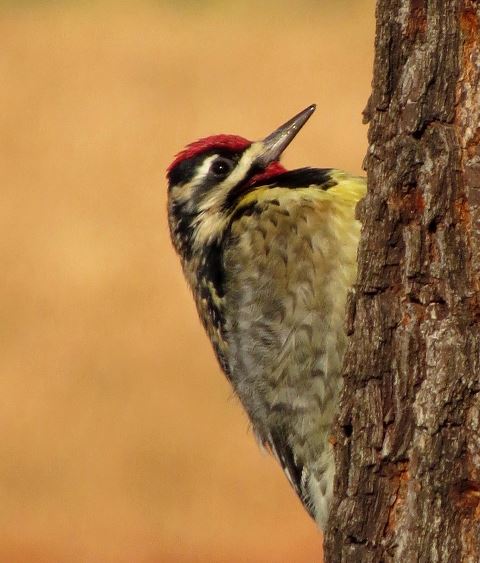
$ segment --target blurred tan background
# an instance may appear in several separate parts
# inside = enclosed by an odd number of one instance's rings
[[[0,563],[37,562],[312,562],[321,560],[321,537],[295,497],[277,465],[257,448],[246,419],[216,364],[170,245],[165,213],[166,195],[164,171],[175,153],[191,140],[213,133],[237,133],[254,139],[265,135],[305,106],[316,101],[317,113],[287,151],[286,165],[337,166],[359,173],[366,148],[366,130],[360,120],[369,92],[373,52],[374,0],[366,0],[226,3],[217,1],[131,2],[0,2],[0,241],[1,274],[0,404]]]

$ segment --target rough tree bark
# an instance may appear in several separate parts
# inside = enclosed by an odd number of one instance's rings
[[[356,293],[349,301],[347,326],[351,335],[345,363],[345,385],[336,434],[335,453],[337,466],[336,493],[325,545],[327,562],[445,562],[480,562],[480,65],[480,2],[473,0],[378,0],[373,92],[365,114],[370,122],[367,164],[369,191],[359,211],[363,226]]]

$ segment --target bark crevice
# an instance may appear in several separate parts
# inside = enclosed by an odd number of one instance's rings
[[[336,491],[325,545],[326,561],[480,561],[480,163],[480,5],[472,0],[378,0],[373,89],[364,114],[369,123],[369,148],[365,161],[368,177],[368,194],[357,210],[363,225],[356,290],[350,297],[346,315],[349,344],[344,365],[345,383],[335,437]]]

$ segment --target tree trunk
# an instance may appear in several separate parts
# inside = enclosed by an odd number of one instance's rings
[[[350,336],[344,369],[345,382],[335,439],[336,489],[325,545],[327,562],[480,562],[480,233],[480,2],[472,0],[378,0],[373,90],[366,112],[370,145],[366,161],[369,191],[358,212],[363,225],[356,292],[349,300],[347,325]]]

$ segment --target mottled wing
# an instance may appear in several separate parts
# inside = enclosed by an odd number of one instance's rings
[[[306,509],[313,518],[315,517],[312,506],[312,502],[307,493],[306,480],[307,474],[302,463],[296,459],[291,447],[287,442],[284,436],[279,431],[274,431],[270,433],[267,444],[283,470],[288,480],[294,489]]]

